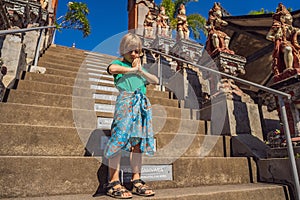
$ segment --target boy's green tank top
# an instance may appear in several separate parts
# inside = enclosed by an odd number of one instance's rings
[[[132,92],[137,91],[135,90],[140,89],[143,94],[146,94],[146,86],[147,82],[146,79],[141,76],[140,75],[127,73],[128,74],[114,74],[114,83],[116,87],[119,91],[123,91]],[[131,68],[131,63],[126,62],[119,60],[115,60],[110,63],[111,64],[116,64],[124,67]],[[147,71],[144,69],[143,67],[143,71]]]

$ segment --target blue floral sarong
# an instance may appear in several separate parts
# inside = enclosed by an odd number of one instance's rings
[[[134,92],[121,91],[117,98],[115,108],[114,117],[111,128],[111,136],[106,147],[104,157],[111,158],[122,150],[130,152],[131,147],[141,144],[140,145],[141,152],[147,155],[154,155],[154,143],[152,123],[152,110],[151,105],[149,100],[139,89]]]

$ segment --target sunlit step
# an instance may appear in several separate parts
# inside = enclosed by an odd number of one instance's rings
[[[117,97],[118,96],[113,95],[101,94],[93,94],[93,98],[99,100],[105,100],[112,101],[116,101]]]
[[[91,85],[90,89],[91,88],[92,89],[106,91],[114,92],[118,92],[117,88],[104,86],[99,86]]]
[[[106,118],[98,117],[97,122],[97,128],[102,129],[111,129],[111,123],[112,125],[113,118]]]
[[[113,113],[115,108],[115,105],[105,104],[97,104],[97,102],[94,106],[94,110],[100,112],[104,112]]]

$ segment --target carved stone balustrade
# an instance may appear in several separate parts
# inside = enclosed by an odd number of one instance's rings
[[[154,41],[154,39],[153,38],[141,37],[142,42],[144,47],[150,48],[150,46],[151,48]]]
[[[24,0],[1,0],[0,4],[2,13],[0,16],[0,28],[2,29],[15,28],[13,27],[23,28],[27,27],[33,24],[37,24],[41,26],[43,26],[47,24],[48,13],[47,10],[41,8],[41,5],[39,1],[30,0],[32,1]]]
[[[219,52],[211,59],[213,59],[217,66],[219,70],[219,71],[235,76],[241,75],[245,74],[245,69],[244,69],[246,62],[247,62],[245,57],[239,55],[226,53],[227,52]]]
[[[182,40],[178,40],[171,50],[171,52],[173,55],[186,60],[192,62],[198,63],[202,55],[202,53],[203,45],[200,44],[192,41],[190,40],[180,39]]]
[[[165,37],[157,36],[154,40],[152,44],[151,43],[151,48],[161,51],[168,54],[175,44],[175,40],[171,38]]]

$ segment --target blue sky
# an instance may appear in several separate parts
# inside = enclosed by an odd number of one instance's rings
[[[106,49],[115,48],[114,41],[117,45],[123,33],[127,31],[128,22],[127,11],[127,0],[75,0],[77,1],[86,3],[90,11],[88,17],[91,27],[91,34],[87,38],[83,38],[82,33],[77,30],[64,30],[56,33],[55,44],[71,47],[74,42],[77,48],[92,51],[98,51],[111,54],[111,51]],[[282,2],[287,8],[291,8],[294,10],[300,10],[300,5],[299,0],[251,0],[219,0],[221,4],[232,16],[245,15],[252,10],[259,10],[262,8],[269,11],[275,11],[279,2]],[[187,14],[198,13],[207,18],[208,12],[212,7],[215,0],[200,0],[197,2],[192,2],[186,5]],[[57,18],[66,13],[68,0],[59,0],[58,3]],[[156,4],[160,4],[161,0],[155,0]],[[205,41],[205,37],[198,41],[202,43],[202,40]]]

